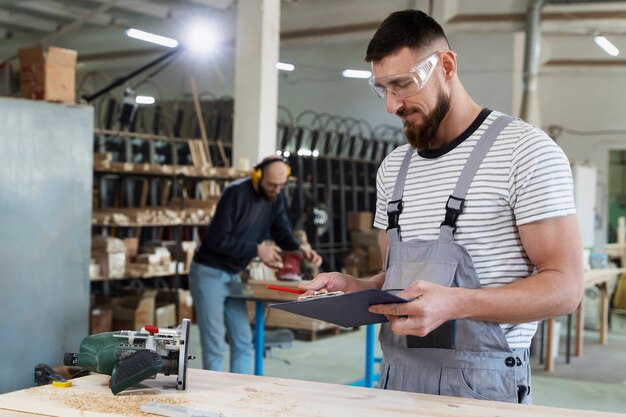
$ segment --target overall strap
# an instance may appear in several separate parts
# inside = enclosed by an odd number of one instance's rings
[[[486,155],[500,133],[515,117],[506,115],[502,115],[495,120],[486,130],[478,141],[471,153],[459,177],[454,190],[447,200],[445,219],[441,224],[440,233],[440,239],[451,240],[456,230],[456,222],[459,215],[463,213],[466,195],[475,175]]]
[[[387,210],[388,220],[387,234],[390,241],[399,241],[400,239],[399,217],[403,209],[402,198],[407,174],[411,159],[415,151],[413,147],[409,146],[406,152],[396,179],[391,199],[388,204]]]

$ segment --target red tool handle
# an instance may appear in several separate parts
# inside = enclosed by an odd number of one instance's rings
[[[266,288],[269,289],[287,292],[299,294],[302,294],[306,292],[305,290],[300,290],[300,289],[284,287],[272,285],[267,285]]]
[[[144,326],[145,330],[149,332],[150,333],[155,334],[159,333],[159,329],[157,326],[151,325],[148,325]]]

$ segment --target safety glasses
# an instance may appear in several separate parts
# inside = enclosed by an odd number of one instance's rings
[[[373,92],[382,100],[386,100],[388,92],[397,97],[404,98],[412,96],[418,93],[425,85],[433,73],[436,66],[439,60],[439,54],[446,51],[440,50],[428,56],[410,69],[408,73],[399,74],[378,78],[372,77],[367,81]]]

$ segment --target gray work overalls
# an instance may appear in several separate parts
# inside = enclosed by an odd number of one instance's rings
[[[393,335],[389,323],[382,324],[379,338],[383,353],[380,388],[423,393],[522,403],[530,403],[530,370],[528,349],[510,349],[504,333],[498,323],[466,319],[460,319],[445,323],[424,337]],[[388,207],[388,246],[386,274],[383,289],[405,289],[418,279],[450,287],[458,287],[475,289],[481,287],[472,259],[466,249],[453,240],[457,217],[463,212],[466,194],[475,174],[491,146],[500,132],[513,118],[509,116],[501,116],[487,129],[474,148],[446,205],[446,216],[441,226],[438,240],[421,240],[401,241],[398,221],[402,208],[402,198],[406,176],[414,149],[409,147],[402,163]]]

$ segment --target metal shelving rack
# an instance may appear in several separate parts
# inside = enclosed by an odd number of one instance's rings
[[[194,165],[188,138],[199,138],[199,129],[192,103],[169,103],[151,108],[140,108],[133,124],[121,127],[112,115],[118,114],[119,104],[115,99],[101,100],[96,103],[96,114],[105,115],[96,122],[101,126],[94,131],[94,156],[109,156],[106,161],[96,159],[94,163],[94,185],[93,208],[95,214],[114,213],[116,207],[152,212],[169,209],[172,215],[184,213],[186,199],[200,199],[202,194],[200,187],[201,183],[214,182],[222,186],[249,173],[223,167],[222,151],[228,159],[232,158],[232,140],[228,133],[232,128],[232,101],[226,98],[212,102],[202,101],[203,112],[209,138],[205,151],[213,163],[211,167]],[[128,221],[121,224],[102,220],[102,215],[92,221],[92,234],[113,235],[117,237],[137,237],[141,242],[147,240],[175,240],[180,248],[182,240],[199,240],[208,221],[197,222],[175,219],[164,221]],[[181,277],[187,272],[175,273],[132,275],[123,278],[92,280],[92,289],[97,288],[106,294],[110,292],[110,285],[150,286],[180,288],[184,287]],[[174,198],[181,204],[177,208],[170,205]],[[219,194],[216,190],[215,201]]]
[[[291,190],[290,216],[295,224],[303,224],[312,244],[324,258],[323,269],[332,271],[340,270],[343,265],[343,256],[351,248],[346,223],[347,211],[375,211],[376,197],[376,174],[382,158],[403,141],[402,129],[384,124],[373,130],[366,121],[349,118],[342,118],[324,113],[304,112],[295,119],[282,107],[282,112],[287,114],[287,121],[279,121],[278,142],[282,155],[287,155],[297,180]],[[314,210],[327,212],[328,220],[325,226],[319,225]]]

